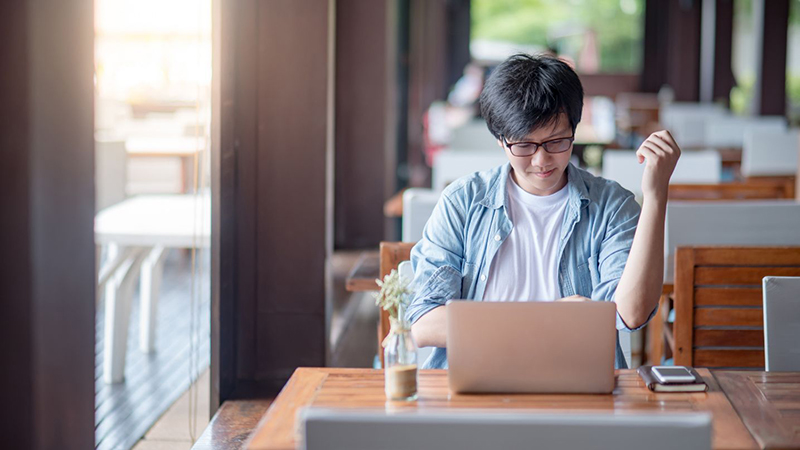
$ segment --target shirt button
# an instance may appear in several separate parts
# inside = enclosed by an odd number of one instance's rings
[[[501,240],[501,236],[498,234],[497,235],[496,234],[494,238],[496,241],[500,241]]]
[[[484,274],[480,276],[481,281],[485,281],[486,279],[486,275]]]

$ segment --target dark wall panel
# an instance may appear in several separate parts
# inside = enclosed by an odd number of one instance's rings
[[[4,448],[60,449],[82,449],[94,447],[94,369],[95,257],[93,233],[94,202],[93,85],[93,1],[50,2],[13,0],[0,2],[0,132],[0,188],[0,249],[0,296],[3,306],[0,324],[4,363],[0,376],[0,395],[9,413],[0,426]]]
[[[760,86],[755,87],[760,90],[760,104],[757,112],[761,115],[786,115],[786,72],[788,25],[790,6],[789,0],[763,0],[764,18],[762,49],[762,75],[760,81]]]
[[[667,51],[667,61],[666,65],[667,83],[673,88],[676,101],[699,101],[700,69],[701,27],[701,8],[700,1],[669,0],[670,5],[668,19],[668,33],[669,41]]]
[[[394,19],[392,12],[397,6],[395,0],[336,0],[336,40],[335,181],[335,243],[337,248],[353,248],[376,247],[384,237],[385,219],[383,215],[383,202],[396,191],[395,173],[396,126],[392,112],[396,108],[392,82],[396,51],[392,34],[395,30],[388,21]]]
[[[701,13],[700,0],[646,0],[645,12],[644,52],[641,87],[644,92],[656,92],[665,84],[670,85],[675,93],[675,101],[697,101],[699,97],[701,30]]]
[[[409,0],[409,52],[408,125],[407,134],[408,138],[407,159],[409,170],[409,185],[414,186],[430,186],[430,169],[424,162],[423,119],[424,113],[434,100],[444,99],[447,94],[447,35],[448,31],[447,16],[447,0]]]
[[[716,0],[715,39],[714,66],[714,77],[713,98],[716,100],[723,100],[726,105],[729,101],[731,89],[735,87],[736,83],[732,68],[733,17],[734,9],[734,0]]]

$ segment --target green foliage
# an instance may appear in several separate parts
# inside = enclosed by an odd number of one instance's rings
[[[401,277],[397,270],[393,269],[390,273],[385,276],[383,280],[377,279],[375,281],[380,288],[379,293],[372,293],[376,300],[376,305],[387,312],[390,321],[391,329],[390,333],[407,328],[403,316],[404,310],[409,298],[413,293],[409,286],[410,281]],[[386,345],[387,340],[385,339],[382,345]]]
[[[644,13],[644,0],[472,0],[472,39],[503,41],[546,48],[554,47],[561,53],[576,59],[583,44],[583,31],[592,30],[596,33],[602,71],[636,72],[641,69]]]

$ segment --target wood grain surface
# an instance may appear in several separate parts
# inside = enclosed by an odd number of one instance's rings
[[[711,412],[713,419],[713,449],[746,449],[757,448],[756,444],[710,372],[705,369],[697,370],[709,385],[708,393],[654,393],[648,390],[634,370],[617,370],[617,386],[611,395],[552,394],[456,395],[449,392],[446,370],[422,370],[419,376],[419,399],[414,402],[387,402],[384,394],[383,371],[370,369],[299,368],[274,402],[250,440],[248,449],[296,449],[299,437],[295,416],[302,406],[383,410],[416,409],[436,410],[470,408],[528,411],[621,412],[657,413],[662,412]]]

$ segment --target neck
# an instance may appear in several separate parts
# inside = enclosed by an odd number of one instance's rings
[[[511,176],[513,181],[522,189],[531,194],[539,196],[546,196],[551,195],[561,190],[567,183],[568,179],[566,170],[562,173],[558,183],[551,188],[545,189],[538,189],[533,184],[529,183],[522,177],[518,177],[512,167]]]

